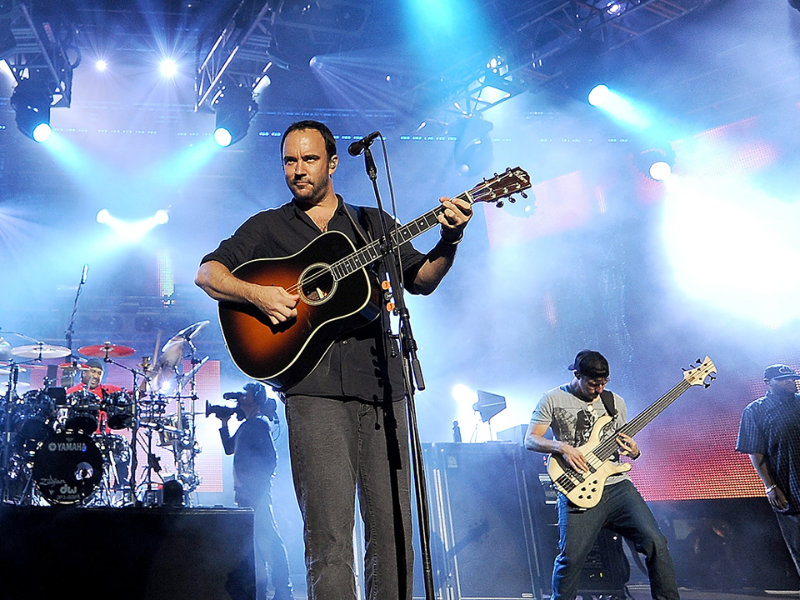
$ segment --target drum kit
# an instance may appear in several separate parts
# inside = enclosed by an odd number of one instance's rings
[[[67,347],[51,345],[12,333],[36,343],[13,346],[0,336],[0,423],[2,458],[0,465],[0,481],[3,502],[17,505],[146,506],[158,503],[162,485],[171,480],[177,481],[183,489],[185,503],[191,504],[191,494],[201,482],[195,467],[195,457],[201,452],[195,433],[196,374],[209,357],[197,359],[193,339],[210,321],[201,321],[183,329],[167,341],[153,359],[145,356],[140,363],[132,367],[116,361],[135,354],[134,348],[108,343],[79,347],[76,355]],[[83,359],[100,359],[106,364],[114,364],[130,372],[133,378],[130,390],[101,385],[90,389],[88,385],[72,385],[72,376],[89,371]],[[45,360],[66,358],[71,360],[59,365],[62,370],[61,386],[55,385],[57,368],[51,364],[41,387],[33,390],[18,377]],[[173,455],[174,468],[161,467],[154,445]],[[140,471],[138,453],[146,457]],[[184,373],[180,369],[187,359],[190,366]]]

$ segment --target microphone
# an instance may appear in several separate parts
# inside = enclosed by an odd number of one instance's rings
[[[348,148],[348,153],[352,156],[359,156],[365,149],[369,147],[380,134],[380,131],[374,131],[368,135],[350,144]]]
[[[80,284],[85,284],[87,279],[88,272],[89,266],[88,264],[84,264],[81,277]]]

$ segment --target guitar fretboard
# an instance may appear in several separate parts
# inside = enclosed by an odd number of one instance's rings
[[[341,280],[356,271],[370,265],[384,255],[381,246],[381,240],[375,240],[359,250],[341,259],[330,266],[330,270],[335,280]],[[405,225],[391,230],[390,235],[393,247],[397,248],[439,224],[438,217],[445,209],[440,205]],[[457,197],[473,204],[473,199],[470,192],[464,192]]]
[[[639,433],[639,432],[682,394],[692,386],[687,380],[682,380],[666,394],[652,404],[640,414],[620,428],[619,431],[632,437]],[[597,446],[593,454],[604,461],[612,457],[619,449],[614,435]]]

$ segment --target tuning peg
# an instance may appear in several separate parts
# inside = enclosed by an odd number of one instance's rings
[[[526,192],[525,191],[521,191],[520,193],[523,198],[528,198],[528,196]]]
[[[501,200],[497,202],[496,205],[497,208],[502,208],[504,206],[504,202]]]
[[[702,362],[703,361],[699,358],[697,359],[696,359],[695,363],[697,364],[701,364]]]
[[[508,199],[511,204],[512,202],[512,204],[516,202],[516,198],[512,196],[511,195]]]

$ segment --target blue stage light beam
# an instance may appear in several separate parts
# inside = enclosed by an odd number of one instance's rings
[[[615,120],[639,130],[645,130],[653,126],[653,121],[646,111],[639,107],[630,99],[604,85],[604,83],[596,86],[589,92],[588,99],[589,103],[607,113]]]

